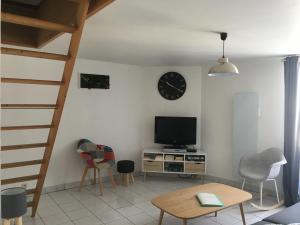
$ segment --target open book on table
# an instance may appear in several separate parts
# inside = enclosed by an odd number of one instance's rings
[[[208,207],[223,207],[224,205],[215,194],[211,193],[205,193],[201,192],[196,195],[196,196],[199,201],[201,205],[201,206]]]

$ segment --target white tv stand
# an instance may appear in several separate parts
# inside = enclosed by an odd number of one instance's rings
[[[163,149],[147,148],[143,150],[142,157],[142,170],[144,173],[144,181],[146,178],[146,173],[160,173],[179,174],[202,175],[206,174],[206,155],[203,151],[191,152],[164,152]]]

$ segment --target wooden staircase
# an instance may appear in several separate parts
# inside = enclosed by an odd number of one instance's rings
[[[4,54],[63,61],[65,62],[63,73],[60,81],[12,78],[7,78],[2,74],[1,83],[8,83],[59,86],[58,96],[55,104],[1,104],[1,110],[34,109],[54,109],[54,111],[51,124],[12,126],[2,126],[0,132],[20,130],[43,129],[49,129],[48,138],[44,143],[40,143],[24,144],[1,146],[2,153],[23,149],[44,148],[44,153],[41,159],[25,161],[21,161],[1,164],[1,169],[20,168],[35,165],[40,165],[39,173],[31,175],[11,178],[1,180],[1,186],[12,184],[36,180],[36,187],[33,189],[28,189],[26,194],[33,194],[33,198],[32,202],[28,202],[28,207],[32,207],[32,216],[35,216],[50,160],[61,118],[78,50],[86,18],[94,14],[112,2],[112,0],[41,0],[39,5],[31,6],[25,5],[26,1],[22,4],[8,0],[2,2],[1,22],[2,28],[2,44],[16,45],[21,47],[40,48],[60,35],[64,33],[71,33],[71,38],[67,55],[57,54],[30,50],[1,47],[1,53]]]

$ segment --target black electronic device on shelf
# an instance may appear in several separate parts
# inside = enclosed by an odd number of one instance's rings
[[[205,162],[205,155],[187,155],[186,157],[185,155],[185,160],[188,161],[201,162]]]
[[[186,151],[190,153],[196,153],[197,151],[197,149],[195,148],[187,148]]]

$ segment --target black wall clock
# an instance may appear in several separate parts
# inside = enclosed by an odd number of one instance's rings
[[[164,74],[163,74],[159,80],[158,85],[158,90],[162,97],[169,100],[175,100],[180,98],[185,93],[186,89],[186,82],[183,76],[180,74],[176,72],[168,72]]]

